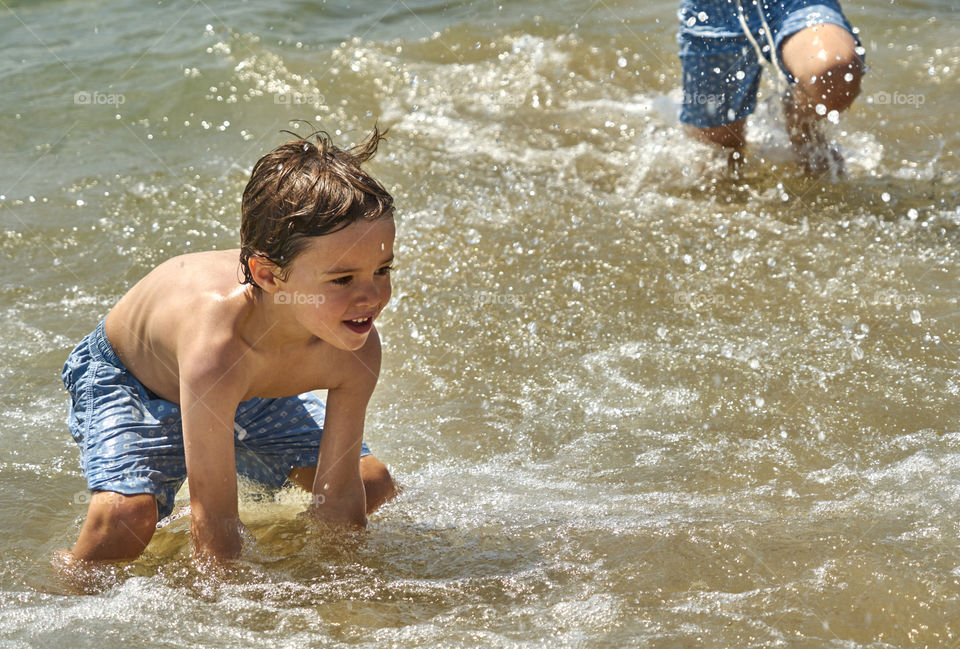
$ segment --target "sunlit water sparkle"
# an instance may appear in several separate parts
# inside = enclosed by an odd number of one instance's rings
[[[960,638],[960,387],[958,329],[959,135],[945,115],[958,98],[957,8],[945,1],[844,6],[862,33],[871,69],[854,109],[829,128],[847,160],[848,178],[832,183],[799,175],[769,83],[748,133],[751,145],[741,182],[726,178],[724,160],[684,138],[677,121],[678,79],[673,3],[550,3],[534,8],[464,2],[340,3],[113,3],[70,1],[7,4],[1,151],[0,307],[4,316],[0,442],[0,643],[4,647],[248,646],[864,647],[956,645]],[[245,486],[240,513],[250,532],[243,559],[224,574],[208,576],[190,560],[187,517],[164,526],[140,561],[104,570],[86,595],[57,579],[49,559],[77,537],[87,494],[69,433],[59,368],[69,351],[135,280],[169,255],[237,245],[240,195],[251,166],[295,119],[308,119],[344,142],[354,142],[378,120],[391,134],[370,168],[396,195],[399,223],[394,299],[378,325],[385,347],[383,377],[369,409],[367,440],[404,486],[403,494],[372,517],[367,531],[340,538],[301,519],[295,493],[264,494]]]

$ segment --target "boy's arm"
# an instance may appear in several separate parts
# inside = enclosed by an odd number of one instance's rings
[[[350,361],[343,366],[343,378],[340,384],[328,390],[325,420],[315,481],[314,480],[312,513],[327,521],[362,526],[366,525],[366,511],[365,494],[359,467],[366,409],[378,379],[381,359],[380,339],[374,328],[363,348],[350,353]]]
[[[190,497],[192,537],[196,554],[222,558],[231,558],[240,555],[241,545],[239,526],[237,484],[234,444],[234,417],[240,399],[235,381],[229,372],[206,356],[199,360],[181,362],[180,375],[180,397],[186,466]]]

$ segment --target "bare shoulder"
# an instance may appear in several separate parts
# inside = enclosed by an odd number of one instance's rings
[[[154,268],[149,274],[145,276],[144,280],[164,279],[185,280],[189,278],[198,279],[193,274],[200,270],[204,270],[212,273],[206,280],[222,284],[224,274],[228,271],[232,286],[237,284],[239,264],[239,249],[232,250],[216,250],[182,254],[166,260]]]
[[[223,372],[221,368],[235,365],[243,350],[234,333],[235,324],[244,311],[244,301],[237,279],[238,251],[211,251],[178,256],[161,263],[129,290],[108,314],[106,326],[108,338],[127,368],[145,385],[166,399],[176,401],[179,395],[180,375],[185,368],[211,375]]]

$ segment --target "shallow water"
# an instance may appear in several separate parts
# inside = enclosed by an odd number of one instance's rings
[[[847,4],[872,66],[860,98],[833,133],[847,159],[848,177],[837,182],[804,178],[792,160],[769,82],[748,136],[753,142],[742,182],[731,181],[712,152],[682,138],[676,119],[679,78],[672,2],[552,2],[536,5],[429,1],[344,3],[6,2],[0,20],[4,41],[0,166],[0,311],[6,324],[0,345],[0,647],[253,646],[859,647],[956,646],[960,641],[960,309],[957,304],[960,231],[960,136],[947,114],[960,98],[960,30],[955,2]],[[168,255],[237,245],[240,195],[251,166],[296,118],[312,120],[343,142],[355,142],[378,120],[391,134],[371,168],[396,195],[400,220],[395,297],[379,326],[385,347],[383,375],[369,412],[367,440],[406,489],[372,518],[368,531],[340,539],[299,519],[295,494],[244,493],[240,513],[252,533],[243,560],[221,577],[205,576],[190,560],[186,518],[164,527],[140,561],[104,572],[91,595],[77,595],[56,579],[49,557],[74,541],[85,511],[86,491],[69,433],[59,368],[69,351],[135,280]]]

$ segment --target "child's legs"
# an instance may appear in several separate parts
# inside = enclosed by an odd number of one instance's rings
[[[360,460],[360,471],[366,495],[366,513],[370,514],[383,504],[397,495],[398,489],[386,466],[373,455],[364,455]],[[316,473],[316,465],[296,467],[289,474],[290,481],[307,491],[312,491]]]
[[[788,105],[794,117],[822,118],[832,111],[842,111],[849,107],[859,93],[863,69],[861,57],[856,53],[857,43],[852,34],[843,27],[835,24],[820,24],[800,30],[786,38],[781,47],[781,57],[786,69],[796,80],[792,101]],[[815,109],[819,105],[823,106],[819,112]]]
[[[134,559],[142,553],[153,536],[158,518],[156,498],[151,494],[125,495],[108,491],[98,491],[92,495],[86,519],[72,553],[75,558],[88,561],[102,561]]]
[[[95,331],[81,342],[66,361],[62,376],[70,397],[68,425],[80,451],[84,475],[92,495],[87,517],[74,549],[77,559],[131,559],[139,555],[152,537],[158,519],[172,512],[175,493],[186,477],[179,407],[156,396],[127,371],[110,345],[101,322]]]
[[[683,103],[679,120],[686,126],[687,133],[696,139],[736,150],[745,147],[745,118],[754,111],[761,70],[755,53],[745,38],[700,37],[687,34],[680,34],[683,83]]]
[[[746,119],[740,119],[732,123],[710,128],[699,128],[689,125],[686,126],[688,135],[698,140],[715,144],[728,148],[741,149],[745,146],[745,129]]]
[[[315,393],[306,393],[293,397],[266,399],[254,399],[241,403],[237,413],[236,426],[236,452],[238,473],[257,482],[272,487],[280,487],[287,479],[308,491],[312,491],[325,415],[325,404]],[[396,488],[386,466],[371,455],[365,443],[361,443],[360,470],[366,493],[367,511],[371,511],[396,494]]]

